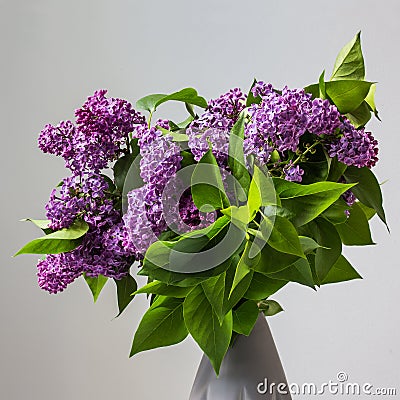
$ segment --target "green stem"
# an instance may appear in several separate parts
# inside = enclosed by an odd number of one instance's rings
[[[302,157],[308,153],[320,143],[319,141],[315,141],[310,147],[308,147],[306,151],[305,151],[296,158],[295,161],[293,161],[292,165],[294,165],[300,161]]]
[[[151,126],[152,114],[153,116],[153,111],[151,111],[149,115],[148,124],[148,125],[149,130]]]

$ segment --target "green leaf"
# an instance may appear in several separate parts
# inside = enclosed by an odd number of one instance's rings
[[[294,226],[287,218],[276,216],[272,218],[265,215],[260,225],[262,233],[270,246],[276,250],[285,253],[291,254],[305,258],[299,239],[298,234]]]
[[[294,255],[277,251],[267,244],[265,244],[262,248],[260,252],[260,256],[257,263],[251,266],[254,271],[269,275],[282,270],[297,261],[299,257]],[[256,240],[253,245],[257,243]]]
[[[368,105],[371,111],[373,111],[375,116],[379,121],[380,119],[378,113],[378,111],[375,104],[375,100],[376,84],[372,84],[368,94],[366,98],[365,97],[365,101]]]
[[[204,98],[199,96],[196,90],[192,88],[186,88],[179,91],[173,93],[169,95],[163,94],[154,94],[146,96],[140,99],[136,103],[136,108],[140,110],[144,110],[152,113],[156,110],[158,106],[168,101],[178,101],[190,104],[191,105],[196,105],[203,108],[207,108],[207,102]]]
[[[277,206],[271,205],[273,206],[267,206],[263,207],[263,214],[269,217],[279,216],[282,217],[289,219],[295,216],[294,215],[294,214],[287,209],[283,207]]]
[[[344,245],[371,245],[375,243],[372,240],[368,220],[364,212],[356,202],[350,209],[350,215],[344,223],[336,225],[336,228]]]
[[[123,190],[127,174],[136,156],[132,154],[128,154],[118,159],[113,168],[114,174],[114,179],[116,187],[122,192]]]
[[[257,83],[257,79],[255,78],[248,93],[246,103],[246,107],[248,107],[252,105],[253,104],[260,104],[261,102],[261,97],[257,96],[258,97],[254,97],[252,90],[256,83]]]
[[[244,231],[247,231],[248,224],[250,220],[249,210],[247,206],[239,206],[241,207],[233,206],[228,207],[228,208],[221,210],[221,213],[229,217],[230,218],[232,223],[239,228]]]
[[[129,157],[117,167],[115,171],[116,165],[114,167],[115,182],[119,184],[119,189],[122,194],[122,210],[125,211],[128,209],[128,203],[127,194],[131,191],[138,188],[142,187],[144,184],[143,180],[140,175],[140,164],[141,158],[140,154],[133,158]],[[129,161],[132,161],[130,165]]]
[[[325,69],[321,74],[319,78],[319,97],[322,99],[326,99],[326,87],[324,79],[325,75]]]
[[[19,220],[22,222],[31,222],[36,226],[40,228],[44,233],[48,234],[52,232],[53,231],[50,227],[49,229],[50,220],[39,220],[27,218],[25,219]]]
[[[338,161],[337,157],[335,157],[331,159],[331,161],[329,169],[329,174],[327,178],[328,181],[336,182],[340,179],[347,168],[347,165]]]
[[[89,228],[86,222],[77,219],[70,227],[49,234],[34,240],[30,242],[20,249],[15,255],[16,256],[22,254],[57,254],[73,250],[81,244],[81,238],[85,235]]]
[[[334,67],[332,75],[331,80],[341,80],[345,79],[358,80],[364,80],[365,76],[365,70],[363,54],[362,53],[360,36],[361,32],[358,32],[356,36],[347,44],[343,47],[337,57]]]
[[[352,188],[352,191],[359,200],[367,206],[374,209],[377,213],[379,217],[385,224],[387,226],[385,214],[382,204],[383,200],[380,186],[373,172],[368,167],[358,168],[353,166],[349,166],[343,175],[348,183],[357,183],[357,185]]]
[[[310,184],[321,181],[326,181],[329,173],[329,165],[331,160],[328,156],[325,160],[317,161],[310,161],[300,162],[299,165],[304,171],[303,179],[301,184]]]
[[[235,291],[235,290],[246,277],[246,276],[252,272],[250,268],[253,265],[258,262],[260,255],[256,256],[253,260],[249,258],[249,251],[251,246],[251,242],[247,241],[245,248],[241,257],[237,265],[232,285],[229,294],[229,299]]]
[[[195,111],[193,105],[186,102],[185,103],[185,107],[188,112],[192,118],[193,117],[195,120],[196,116],[197,116]]]
[[[259,310],[257,304],[253,301],[246,301],[240,305],[237,309],[233,310],[233,331],[246,336],[250,335],[251,332],[257,320],[259,314]]]
[[[220,324],[222,324],[224,320],[226,314],[224,311],[225,287],[225,278],[226,274],[224,273],[214,277],[212,277],[206,280],[201,283],[202,288],[206,296],[214,311],[218,318]]]
[[[245,115],[243,111],[230,132],[229,142],[228,159],[228,164],[233,175],[236,179],[235,182],[235,191],[239,200],[246,201],[243,199],[243,194],[247,194],[249,189],[250,181],[250,176],[246,167],[243,149],[244,130],[245,120]]]
[[[363,102],[367,96],[371,87],[373,83],[365,81],[353,80],[334,80],[336,81],[326,82],[326,92],[329,97],[337,107],[340,112],[344,114],[350,113],[357,109]]]
[[[144,293],[148,294],[152,294],[171,297],[177,298],[181,298],[186,297],[189,292],[190,292],[191,288],[174,286],[175,285],[168,285],[162,282],[158,281],[154,281],[149,283],[140,289],[133,293],[136,295]]]
[[[248,206],[249,210],[250,220],[253,220],[261,206],[280,205],[275,192],[274,183],[272,179],[268,176],[256,165],[255,165],[252,179],[250,185],[248,197]]]
[[[312,221],[336,201],[338,200],[341,195],[354,186],[333,182],[319,182],[308,185],[303,185],[288,181],[278,178],[274,178],[274,182],[276,190],[282,202],[282,206],[286,208],[295,215],[291,218],[292,222],[295,226],[300,226]]]
[[[366,101],[363,101],[359,107],[351,112],[351,113],[346,114],[346,116],[355,127],[358,128],[362,126],[365,126],[367,123],[371,118],[371,111]]]
[[[206,212],[212,212],[212,211],[226,208],[230,206],[229,200],[226,195],[219,167],[214,156],[210,149],[201,159],[195,168],[192,177],[192,190],[191,188],[194,203],[199,210]]]
[[[251,270],[250,272],[242,275],[240,280],[237,273],[238,266],[240,262],[240,258],[236,255],[233,259],[232,265],[230,267],[226,272],[226,276],[225,280],[226,284],[224,304],[224,312],[226,313],[236,306],[242,299],[244,295],[248,289],[253,277],[254,271]]]
[[[316,241],[309,237],[303,236],[299,236],[299,238],[304,254],[308,254],[313,252],[317,249],[321,247]]]
[[[144,97],[140,99],[136,102],[136,109],[150,112],[151,114],[155,110],[157,102],[167,96],[166,94],[152,94]]]
[[[276,272],[268,275],[271,279],[280,279],[285,281],[289,281],[296,282],[309,287],[314,288],[314,282],[311,267],[309,263],[306,259],[301,258],[286,268]]]
[[[267,316],[273,316],[285,310],[280,306],[280,304],[274,300],[265,300],[261,302],[260,301],[258,308]]]
[[[319,84],[311,84],[305,87],[304,88],[305,92],[311,94],[312,96],[312,98],[319,98],[320,94]]]
[[[218,375],[222,361],[228,349],[232,334],[233,323],[232,312],[228,313],[221,324],[201,285],[197,285],[189,294],[184,301],[184,320],[188,330],[194,339],[210,360],[217,375]]]
[[[329,208],[322,213],[321,216],[325,218],[332,223],[336,225],[337,224],[342,224],[346,222],[348,217],[347,218],[346,212],[349,208],[349,207],[343,198],[339,198],[336,202],[332,204]]]
[[[228,256],[240,250],[240,246],[244,238],[244,233],[230,224],[229,218],[224,216],[217,219],[213,224],[206,228],[190,232],[175,242],[158,241],[152,244],[147,251],[143,263],[143,267],[139,274],[149,276],[164,283],[184,287],[193,286],[213,276],[218,275],[226,270],[230,265],[232,261],[232,257],[228,257],[227,259],[211,269],[204,270],[204,260],[203,252],[221,242],[222,238],[229,234],[228,249],[224,247]]]
[[[102,275],[99,275],[95,278],[89,277],[85,274],[84,273],[84,278],[93,296],[94,303],[96,302],[100,294],[100,293],[107,282],[108,278]]]
[[[338,259],[322,282],[322,284],[336,283],[356,279],[362,279],[358,272],[354,269],[347,259],[342,255]]]
[[[196,90],[192,88],[185,88],[173,93],[162,98],[157,101],[155,105],[155,109],[160,105],[168,101],[178,101],[186,103],[190,105],[194,105],[198,106],[202,108],[207,108],[207,101],[203,97],[199,96]]]
[[[376,211],[374,209],[367,206],[360,202],[357,202],[358,205],[363,211],[366,216],[368,221],[374,216],[376,215]]]
[[[188,142],[189,138],[187,134],[179,132],[170,132],[170,136],[171,136],[173,141],[176,142]]]
[[[171,137],[174,142],[188,142],[189,138],[187,134],[186,133],[186,129],[179,129],[175,131],[173,131],[160,127],[158,127],[158,130],[160,130],[164,136],[168,136]]]
[[[190,165],[196,164],[193,154],[188,151],[181,151],[181,153],[180,153],[182,157],[181,166],[182,169]]]
[[[181,122],[176,124],[178,128],[182,129],[186,129],[194,119],[195,118],[191,115],[189,115],[188,118]]]
[[[185,339],[188,334],[183,317],[183,300],[174,298],[160,296],[147,311],[144,315],[135,334],[130,355],[131,356],[143,351],[155,348],[168,346],[179,343]]]
[[[251,282],[244,296],[244,298],[258,301],[266,298],[274,294],[287,284],[288,282],[284,280],[273,279],[270,277],[260,273],[254,272]]]
[[[122,314],[125,309],[134,298],[134,293],[137,289],[137,284],[134,278],[129,274],[119,280],[114,280],[116,284],[117,288],[117,295],[119,312],[117,317]]]
[[[137,138],[132,138],[130,142],[130,146],[131,154],[136,157],[137,156],[141,153],[140,152],[139,139]]]
[[[310,233],[309,236],[313,237],[319,245],[324,246],[316,249],[315,262],[315,272],[318,285],[323,281],[341,254],[342,248],[342,241],[334,225],[322,218],[319,218],[311,222],[304,228]]]

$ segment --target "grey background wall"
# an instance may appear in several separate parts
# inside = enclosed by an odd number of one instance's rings
[[[35,257],[10,258],[16,249],[39,233],[34,228],[17,221],[25,216],[42,218],[50,190],[66,173],[62,161],[41,154],[36,147],[37,134],[45,123],[73,117],[73,112],[96,88],[108,88],[111,95],[135,100],[148,93],[173,91],[191,85],[206,97],[216,96],[232,86],[240,86],[246,90],[254,76],[277,85],[303,86],[316,80],[323,68],[331,68],[338,50],[361,28],[369,78],[380,82],[377,96],[382,122],[373,121],[370,126],[381,143],[381,161],[376,170],[379,180],[391,179],[384,187],[385,203],[392,230],[390,237],[382,225],[374,221],[374,236],[377,246],[360,249],[346,249],[345,253],[364,276],[364,280],[323,288],[318,293],[292,284],[276,297],[287,311],[269,320],[290,382],[321,382],[334,379],[339,371],[345,371],[353,382],[369,382],[379,387],[396,386],[400,392],[399,343],[400,314],[398,310],[400,271],[397,257],[399,249],[398,96],[400,88],[398,77],[400,27],[398,23],[400,3],[394,0],[379,2],[370,0],[302,1],[255,0],[246,2],[228,0],[193,2],[186,1],[68,0],[1,0],[0,4],[1,80],[1,170],[0,398],[9,400],[132,399],[186,399],[201,355],[194,342],[189,339],[179,346],[150,352],[128,359],[132,335],[146,307],[145,297],[137,298],[121,318],[113,320],[116,310],[113,284],[108,284],[95,306],[83,281],[78,281],[60,296],[51,296],[36,287]],[[163,109],[165,113],[180,107],[174,104]]]

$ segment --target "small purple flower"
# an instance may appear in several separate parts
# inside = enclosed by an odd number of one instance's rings
[[[352,205],[356,202],[356,198],[354,194],[351,190],[347,190],[342,196],[346,203],[349,207],[354,206]]]
[[[285,180],[295,182],[300,182],[302,181],[302,177],[304,173],[304,169],[303,171],[298,165],[294,165],[290,163],[284,168]]]

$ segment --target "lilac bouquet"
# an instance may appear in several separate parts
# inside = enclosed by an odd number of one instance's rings
[[[53,294],[60,292],[82,275],[96,300],[108,279],[115,281],[120,314],[138,293],[150,294],[150,305],[135,334],[131,354],[180,342],[190,333],[209,358],[217,373],[227,350],[236,335],[250,335],[260,311],[272,316],[283,309],[270,297],[291,281],[313,288],[326,284],[361,278],[342,253],[343,245],[373,245],[368,221],[376,214],[386,224],[380,187],[371,169],[378,160],[377,140],[364,127],[373,114],[378,115],[374,101],[375,84],[366,80],[359,33],[338,55],[330,80],[326,81],[322,72],[318,82],[303,89],[277,88],[256,79],[247,95],[237,87],[208,102],[190,87],[169,95],[157,94],[147,96],[136,102],[136,109],[126,100],[108,97],[105,90],[96,91],[75,113],[76,121],[62,121],[57,126],[46,125],[39,137],[39,147],[43,152],[62,157],[69,174],[52,192],[46,207],[46,220],[29,220],[43,230],[44,235],[24,246],[18,253],[43,254],[37,265],[39,287]],[[153,120],[154,111],[167,101],[182,102],[189,115],[185,121]],[[140,267],[139,274],[148,277],[148,284],[138,290],[131,268],[135,264]],[[148,112],[147,118],[137,110]]]

